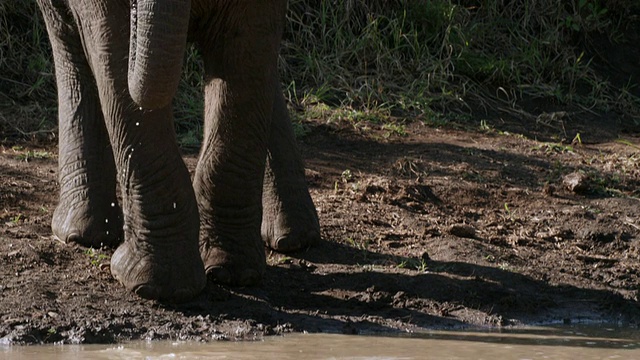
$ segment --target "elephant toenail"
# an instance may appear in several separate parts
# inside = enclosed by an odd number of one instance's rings
[[[275,240],[274,248],[275,250],[285,252],[292,250],[293,245],[290,237],[288,236],[282,236]]]
[[[71,232],[67,237],[65,243],[71,243],[69,242],[79,243],[81,242],[81,238],[80,234],[76,232]]]
[[[208,269],[207,268],[206,272],[208,276],[212,281],[216,283],[227,284],[231,284],[231,274],[227,269],[220,267],[212,267]]]
[[[137,285],[133,290],[134,293],[142,298],[148,299],[151,300],[155,300],[159,298],[160,294],[160,290],[158,287],[146,285]]]

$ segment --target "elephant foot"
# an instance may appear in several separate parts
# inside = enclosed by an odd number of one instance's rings
[[[164,301],[175,303],[185,302],[193,298],[203,290],[206,284],[206,277],[197,247],[193,246],[192,251],[188,251],[189,246],[185,246],[184,242],[164,243],[155,246],[147,242],[129,240],[118,246],[111,259],[111,271],[113,276],[129,290],[141,297],[146,299]]]
[[[249,235],[232,238],[223,238],[212,234],[208,231],[203,231],[203,235],[201,245],[201,254],[204,264],[206,273],[211,280],[217,283],[234,286],[251,286],[256,285],[261,282],[266,268],[266,258],[264,249],[264,245],[257,234],[253,236]]]
[[[319,222],[315,208],[310,196],[306,188],[294,192],[289,192],[286,197],[277,196],[274,192],[270,194],[265,191],[263,202],[263,214],[261,232],[262,238],[264,242],[269,248],[282,253],[292,252],[308,248],[318,243],[321,239]]]
[[[54,212],[52,220],[52,228],[53,234],[57,239],[66,243],[70,242],[74,242],[87,247],[93,247],[97,248],[103,246],[115,247],[118,243],[122,241],[122,212],[115,199],[111,202],[104,202],[92,201],[86,197],[81,199],[66,199],[62,196]]]
[[[206,278],[198,247],[199,219],[197,207],[187,170],[177,152],[163,156],[159,156],[139,145],[132,158],[131,170],[125,170],[121,186],[123,190],[124,241],[115,251],[111,260],[111,271],[113,276],[129,290],[143,298],[176,303],[188,301],[201,292],[206,284]],[[142,163],[148,156],[157,157],[166,161]]]

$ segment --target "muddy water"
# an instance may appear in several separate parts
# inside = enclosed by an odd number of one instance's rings
[[[547,328],[530,328],[505,332],[456,332],[436,331],[408,336],[360,336],[317,334],[302,334],[273,337],[257,342],[215,342],[206,344],[173,342],[140,342],[121,345],[73,345],[20,347],[0,346],[0,358],[21,359],[259,359],[345,359],[353,360],[434,359],[640,359],[640,329],[623,330],[610,328]]]

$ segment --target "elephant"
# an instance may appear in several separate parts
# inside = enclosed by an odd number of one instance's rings
[[[123,286],[143,298],[177,303],[191,300],[203,290],[208,279],[224,284],[246,286],[259,283],[266,269],[265,246],[284,253],[304,249],[320,241],[320,227],[317,213],[306,184],[303,164],[279,82],[277,58],[286,15],[286,0],[252,1],[217,0],[38,0],[51,43],[58,96],[59,140],[58,178],[60,187],[59,200],[52,217],[52,233],[57,239],[90,247],[111,246],[115,248],[110,263],[111,273]],[[195,173],[192,178],[181,156],[173,126],[172,103],[179,83],[186,44],[193,43],[201,52],[204,65],[204,133]]]

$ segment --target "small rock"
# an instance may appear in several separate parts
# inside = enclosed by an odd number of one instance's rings
[[[475,238],[476,230],[473,226],[465,224],[455,224],[457,225],[452,225],[449,229],[449,234],[459,237],[466,238]]]
[[[563,183],[567,188],[569,190],[575,193],[583,193],[589,190],[589,178],[586,174],[579,172],[574,172],[567,175],[563,177]]]
[[[50,311],[46,314],[50,317],[55,319],[56,318],[60,315],[59,314],[55,312],[51,311]]]

